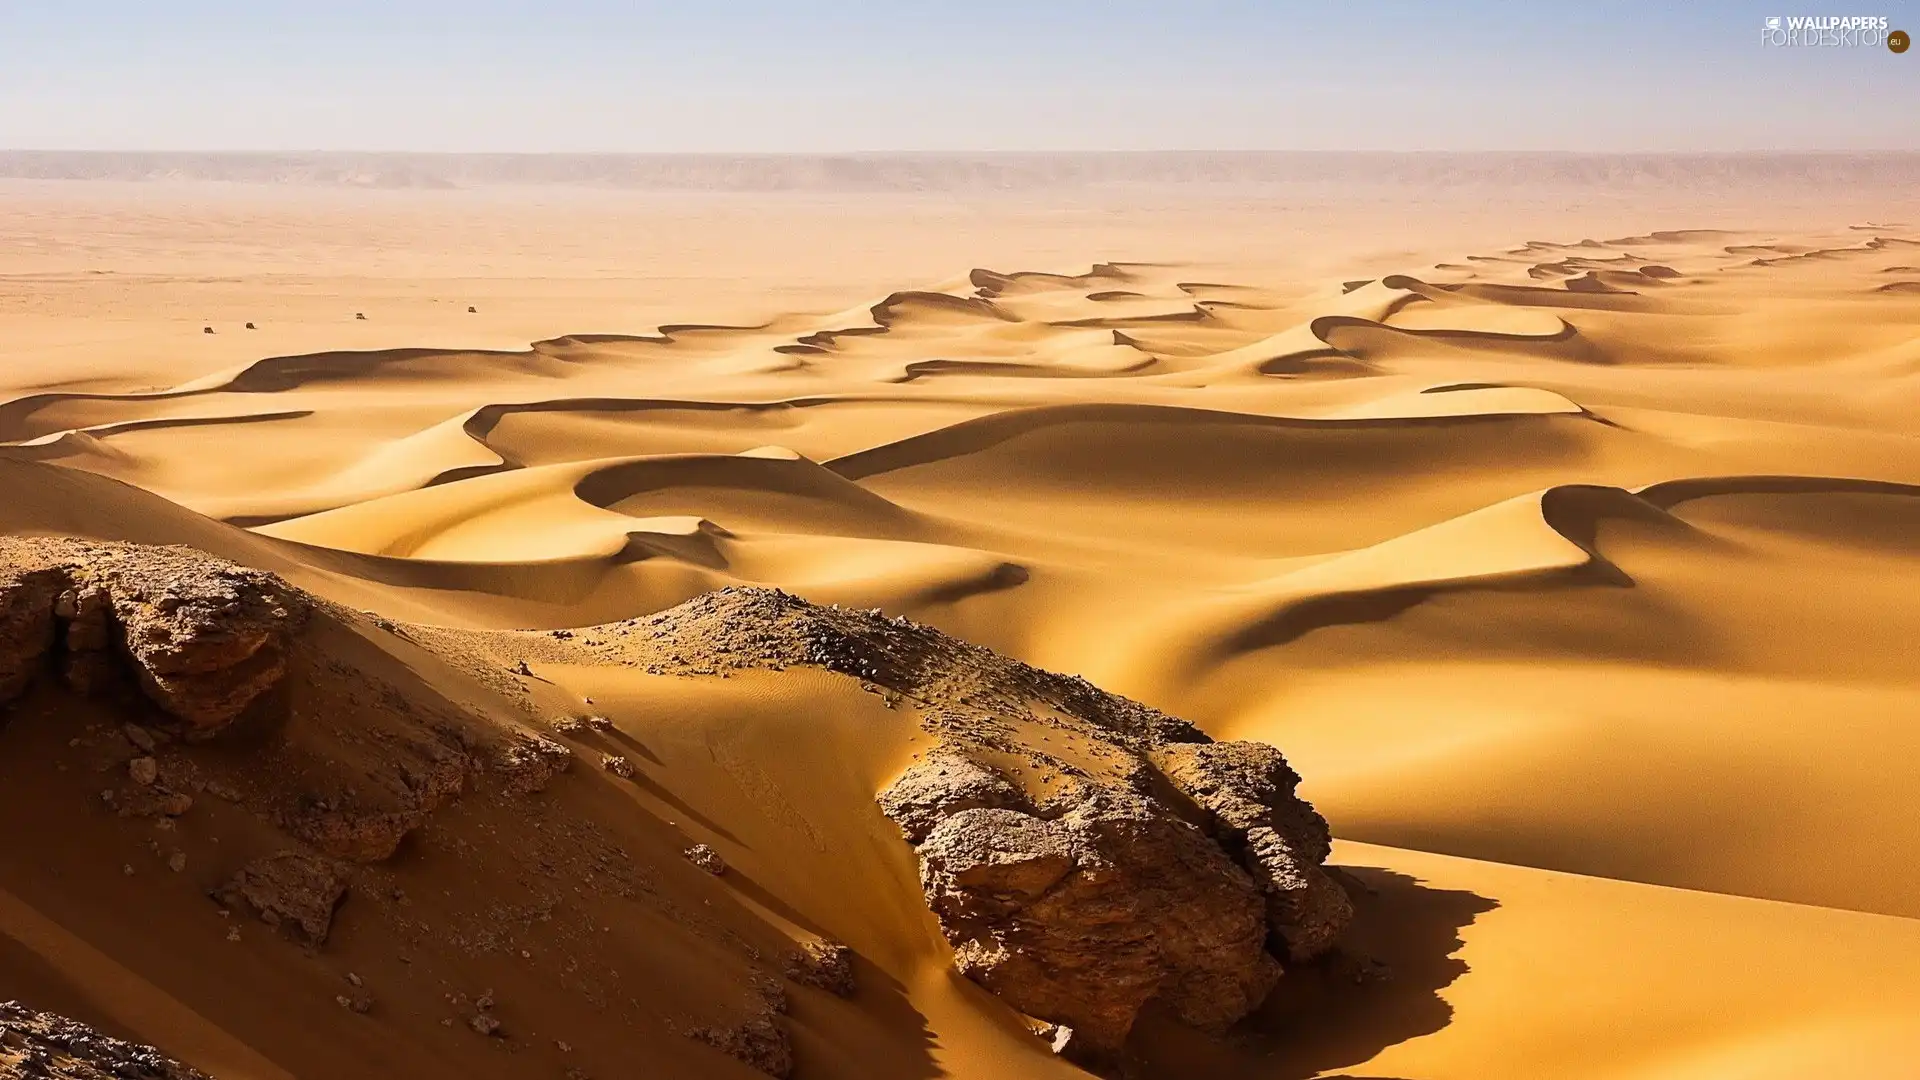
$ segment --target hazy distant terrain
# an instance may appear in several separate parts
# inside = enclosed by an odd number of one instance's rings
[[[1340,184],[1420,185],[1440,188],[1485,185],[1619,186],[1640,189],[1737,188],[1750,192],[1755,185],[1879,185],[1920,182],[1920,153],[1680,154],[1232,152],[817,154],[524,154],[77,152],[0,150],[0,178],[48,180],[180,181],[435,189],[517,185],[559,185],[641,190],[780,191],[971,191],[1047,189],[1147,183],[1265,186]]]

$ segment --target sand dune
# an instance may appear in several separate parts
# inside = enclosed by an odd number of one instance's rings
[[[1707,216],[1533,218],[1462,247],[1397,235],[1294,259],[1230,255],[1269,242],[1225,221],[1203,260],[1173,230],[1117,250],[1075,233],[1074,257],[859,275],[721,316],[596,309],[593,320],[463,337],[464,300],[410,339],[312,322],[247,354],[224,333],[191,363],[104,352],[83,374],[50,378],[51,351],[0,380],[0,524],[7,533],[183,545],[267,571],[340,606],[325,646],[373,682],[293,726],[295,748],[346,761],[395,732],[392,700],[555,734],[632,764],[628,781],[590,767],[521,814],[461,803],[378,872],[419,906],[342,909],[339,939],[311,957],[251,930],[232,948],[203,894],[228,848],[264,843],[272,826],[223,805],[171,836],[91,808],[101,784],[51,691],[29,699],[0,740],[4,814],[57,806],[71,829],[0,854],[0,991],[151,1042],[220,1077],[489,1076],[758,1076],[681,1030],[746,1015],[766,956],[810,934],[850,945],[862,988],[852,998],[796,990],[785,1018],[801,1077],[1076,1077],[1002,1002],[955,974],[905,844],[872,800],[929,742],[912,707],[827,670],[717,671],[620,650],[635,620],[725,585],[777,585],[819,603],[883,609],[1190,719],[1212,736],[1279,745],[1330,822],[1359,913],[1341,960],[1292,970],[1264,1008],[1218,1039],[1149,1013],[1126,1048],[1136,1076],[1661,1079],[1909,1076],[1920,1041],[1920,831],[1907,797],[1920,777],[1920,371],[1911,226],[1847,222],[1771,230]],[[546,923],[543,860],[618,849],[634,893]],[[1117,164],[925,165],[941,184],[1101,182]],[[680,165],[580,163],[594,184],[679,184]],[[501,996],[505,1041],[439,1023],[488,989]],[[1160,165],[1254,177],[1323,165],[1276,160]],[[366,1017],[333,1004],[348,970],[375,986],[383,1005]],[[143,170],[150,164],[32,158],[6,169]],[[326,182],[338,163],[259,161],[246,168]],[[733,868],[714,879],[679,857],[698,841]],[[1527,158],[1504,168],[1564,178],[1574,166]],[[610,717],[606,731],[550,728],[555,716]],[[150,854],[178,844],[192,870],[175,876]],[[862,164],[856,187],[906,182]],[[1916,220],[1897,195],[1872,220]],[[99,712],[86,751],[115,737]]]

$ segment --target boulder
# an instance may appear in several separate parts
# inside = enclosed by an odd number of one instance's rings
[[[1331,835],[1325,819],[1295,793],[1300,778],[1276,748],[1257,742],[1176,743],[1151,750],[1147,756],[1171,783],[1203,813],[1211,831],[1227,850],[1236,851],[1266,898],[1268,924],[1288,960],[1301,963],[1326,953],[1353,916],[1353,907],[1342,886],[1321,868],[1331,849]]]
[[[510,795],[524,795],[544,791],[553,779],[570,768],[573,760],[572,751],[563,744],[547,736],[523,731],[502,746],[495,760],[496,770],[502,778],[503,789]]]
[[[303,853],[286,851],[252,861],[212,894],[212,898],[226,907],[252,911],[261,921],[273,926],[289,926],[315,945],[325,943],[334,913],[349,891],[345,869],[331,860]]]
[[[899,826],[910,842],[919,845],[942,819],[965,810],[989,808],[1025,809],[1029,807],[1023,794],[1004,778],[959,753],[937,750],[913,765],[882,794],[879,800],[882,811]]]
[[[920,847],[922,886],[954,951],[957,969],[1027,1014],[1075,1029],[1075,1043],[1096,1056],[1117,1054],[1142,1007],[1156,997],[1189,1026],[1219,1032],[1260,1005],[1282,972],[1266,950],[1265,903],[1253,880],[1199,829],[1144,798],[1105,791],[1051,822],[1001,807],[963,810],[940,821]]]

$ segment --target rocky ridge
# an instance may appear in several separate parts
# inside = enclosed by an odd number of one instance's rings
[[[951,945],[956,968],[1031,1017],[1047,1022],[1056,1049],[1093,1061],[1118,1054],[1140,1011],[1153,1000],[1199,1030],[1221,1032],[1259,1006],[1290,964],[1308,963],[1329,952],[1354,912],[1343,887],[1322,868],[1332,844],[1326,821],[1295,793],[1300,779],[1274,747],[1248,742],[1216,743],[1187,722],[1072,677],[1046,672],[882,611],[818,606],[777,590],[729,587],[651,616],[584,632],[584,647],[658,673],[711,673],[728,669],[818,666],[856,678],[891,704],[909,704],[939,743],[877,797],[917,853],[925,898]]]

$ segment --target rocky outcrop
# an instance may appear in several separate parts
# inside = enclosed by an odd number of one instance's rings
[[[316,807],[292,820],[291,832],[329,857],[363,863],[382,862],[393,857],[406,836],[426,821],[427,813],[423,810],[365,812]]]
[[[1352,916],[1351,902],[1321,866],[1331,849],[1326,821],[1294,793],[1299,780],[1277,750],[1259,743],[1163,743],[1135,757],[1109,743],[1100,752],[1117,760],[1100,775],[1036,753],[1025,762],[1061,772],[1033,795],[985,762],[1010,750],[953,740],[906,771],[878,800],[918,850],[923,890],[953,950],[957,969],[1029,1015],[1072,1030],[1063,1045],[1082,1058],[1117,1054],[1142,1007],[1156,1000],[1192,1027],[1219,1032],[1257,1008],[1282,974],[1282,960],[1299,963],[1327,951]]]
[[[883,812],[898,825],[911,843],[920,844],[940,821],[964,810],[1025,807],[1028,802],[1020,790],[998,774],[957,753],[936,751],[910,767],[878,798]]]
[[[689,1033],[691,1037],[769,1076],[784,1080],[793,1073],[794,1062],[789,1035],[771,1014],[755,1016],[741,1023],[723,1028],[697,1027]]]
[[[1236,851],[1266,897],[1269,925],[1290,960],[1301,963],[1325,953],[1352,917],[1353,908],[1343,888],[1320,867],[1331,851],[1331,834],[1325,819],[1295,793],[1300,778],[1274,746],[1252,742],[1174,744],[1155,749],[1147,756],[1172,784],[1204,812],[1210,831],[1226,849]]]
[[[250,862],[211,895],[225,907],[250,911],[269,926],[288,927],[315,945],[326,942],[334,913],[349,891],[345,869],[330,860],[299,852],[285,851]]]
[[[1040,1022],[1055,1049],[1083,1059],[1114,1055],[1149,1001],[1198,1028],[1218,1032],[1258,1007],[1289,964],[1325,952],[1352,914],[1345,893],[1322,868],[1330,847],[1326,824],[1294,791],[1299,780],[1275,749],[1247,743],[1216,744],[1188,721],[1105,691],[1081,677],[1047,672],[880,610],[817,605],[778,590],[734,587],[707,594],[668,610],[567,639],[586,654],[661,674],[813,666],[851,677],[891,708],[911,708],[933,746],[878,797],[880,807],[917,851],[922,887],[962,972]]]
[[[1253,880],[1200,830],[1142,797],[1103,793],[1053,821],[1010,809],[967,809],[941,820],[919,848],[923,888],[953,949],[957,969],[1027,1014],[1070,1026],[1094,1052],[1117,1052],[1144,1004],[1158,998],[1184,1021],[1202,1030],[1221,1031],[1259,1005],[1282,973],[1279,965],[1265,950],[1265,906]]]
[[[303,628],[310,609],[305,597],[268,573],[239,567],[188,549],[47,539],[0,538],[0,635],[0,701],[18,694],[58,648],[65,681],[83,693],[100,692],[124,675],[170,717],[177,732],[189,739],[207,738],[229,725],[285,678],[290,639]]]
[[[79,1022],[9,1001],[0,1004],[0,1080],[210,1080],[205,1074],[172,1059],[153,1047],[115,1039]]]
[[[54,607],[66,581],[57,569],[29,565],[24,567],[11,566],[0,572],[0,702],[10,700],[19,695],[41,670],[55,639]]]
[[[510,795],[525,795],[544,791],[554,778],[570,769],[573,759],[572,751],[562,743],[543,735],[523,731],[511,738],[500,749],[495,760],[495,770],[500,777],[503,790]]]
[[[855,990],[855,983],[851,948],[837,942],[822,940],[809,940],[796,948],[788,958],[785,973],[787,978],[798,983],[827,991],[841,997],[851,997]]]

